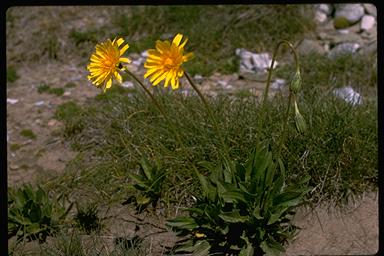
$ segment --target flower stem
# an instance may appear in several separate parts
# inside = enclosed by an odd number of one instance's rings
[[[288,41],[286,40],[281,40],[276,46],[274,50],[271,65],[269,69],[266,85],[263,95],[263,97],[261,105],[261,110],[263,114],[263,118],[261,120],[260,125],[262,125],[266,120],[266,115],[265,106],[266,104],[269,91],[273,69],[277,54],[279,49],[281,45],[285,44],[286,45],[292,50],[294,57],[295,60],[296,70],[299,70],[299,65],[298,56],[296,51],[292,44]]]
[[[285,40],[281,40],[276,46],[274,50],[271,65],[269,69],[266,85],[261,105],[261,109],[263,116],[260,123],[261,128],[263,123],[266,122],[266,114],[265,108],[267,100],[273,69],[273,68],[279,48],[283,45],[284,45],[288,46],[291,50],[294,56],[296,71],[297,73],[300,69],[298,55],[294,47],[289,41]],[[281,134],[278,150],[277,157],[279,159],[282,146],[285,140],[288,120],[291,102],[293,97],[295,96],[293,92],[289,88],[289,93],[288,104],[286,113],[282,126],[282,136]]]
[[[286,132],[289,116],[290,108],[292,100],[292,97],[296,97],[294,95],[290,90],[289,94],[288,103],[286,112],[284,121],[282,125],[282,135],[281,135],[278,149],[277,154],[277,160],[280,156],[281,150],[283,143],[284,143],[287,132]]]
[[[221,131],[219,128],[219,126],[216,118],[215,117],[211,108],[207,101],[201,92],[195,84],[190,77],[187,72],[184,72],[186,77],[188,81],[192,87],[196,92],[200,98],[204,105],[213,123],[220,140],[220,144],[221,143],[225,153],[226,158],[229,160],[230,160],[229,156],[229,152],[226,144],[224,141],[224,139]]]
[[[124,71],[134,79],[144,90],[149,96],[157,108],[163,116],[168,123],[176,137],[177,143],[178,141],[179,146],[182,146],[183,144],[181,141],[179,133],[173,124],[164,110],[164,109],[159,103],[154,96],[138,78],[126,68],[124,68]]]

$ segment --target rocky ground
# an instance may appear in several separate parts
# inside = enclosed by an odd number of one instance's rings
[[[80,62],[71,61],[66,64],[47,61],[33,65],[26,63],[18,67],[19,80],[7,84],[7,155],[8,187],[27,182],[34,182],[51,176],[63,171],[66,163],[74,157],[76,153],[71,151],[68,145],[60,135],[61,123],[54,118],[54,113],[57,106],[69,100],[82,104],[87,99],[96,96],[100,91],[90,85],[86,78],[87,72]],[[378,247],[378,200],[376,194],[367,194],[363,199],[346,211],[336,211],[328,212],[322,207],[311,213],[301,210],[296,217],[297,224],[303,228],[298,237],[288,248],[286,255],[311,255],[325,254],[329,255],[352,254],[368,254],[375,253]],[[377,41],[376,8],[370,4],[345,4],[341,5],[322,4],[314,6],[316,13],[315,18],[318,23],[316,34],[294,44],[302,55],[315,51],[322,54],[326,54],[331,58],[346,52],[365,55],[377,52]],[[254,53],[241,48],[236,53],[240,60],[240,73],[225,75],[216,73],[209,77],[195,76],[196,81],[202,86],[204,92],[213,95],[220,93],[235,93],[240,88],[256,95],[261,95],[266,77],[266,69],[270,64],[272,53]],[[61,87],[65,90],[62,96],[46,93],[39,93],[38,88],[43,80],[50,81],[51,87]],[[143,73],[142,64],[146,53],[130,55],[134,61],[130,67],[134,72]],[[286,80],[276,79],[272,82],[271,93],[285,88]],[[7,43],[7,53],[11,53],[18,46],[17,42]],[[356,96],[354,91],[339,94],[346,99]],[[25,136],[20,133],[26,129],[31,130],[35,136]],[[83,16],[85,24],[93,17]],[[122,84],[127,87],[134,86],[129,82]],[[7,62],[11,61],[12,53],[7,58]],[[72,82],[72,86],[64,86]],[[190,92],[185,88],[185,94]]]

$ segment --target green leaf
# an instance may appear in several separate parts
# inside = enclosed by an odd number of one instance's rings
[[[150,203],[151,202],[151,198],[143,195],[140,195],[136,197],[136,200],[137,204],[141,205],[145,205]]]
[[[261,210],[259,206],[256,206],[253,211],[252,213],[255,218],[259,220],[263,219],[263,218],[260,213]]]
[[[239,256],[254,256],[254,249],[252,245],[247,243],[247,246],[243,248],[242,249],[239,254]]]
[[[32,223],[32,224],[27,226],[26,229],[26,233],[32,234],[36,234],[44,230],[45,229],[41,229],[39,224],[37,223]]]
[[[273,205],[278,206],[286,206],[288,207],[295,206],[298,204],[302,201],[302,192],[298,191],[286,191],[288,192],[284,192],[274,198],[273,203]]]
[[[153,167],[150,164],[148,160],[144,157],[143,157],[140,162],[142,169],[144,172],[144,173],[148,180],[151,180],[152,178]]]
[[[209,252],[211,247],[208,242],[204,240],[199,240],[201,241],[197,241],[194,247],[194,249],[193,256],[205,256],[209,255]]]
[[[139,175],[132,173],[128,173],[128,176],[132,179],[138,183],[142,184],[143,183],[146,181]]]
[[[212,186],[207,178],[201,174],[195,169],[196,175],[198,176],[203,192],[204,195],[209,201],[214,202],[216,199],[216,189]]]
[[[272,255],[272,256],[276,256],[280,255],[280,252],[281,254],[282,250],[275,249],[277,248],[273,246],[266,241],[262,241],[264,242],[261,242],[260,247],[264,252],[267,256]]]
[[[242,223],[246,222],[249,218],[248,216],[241,216],[239,212],[239,210],[236,210],[232,212],[224,212],[220,214],[219,215],[220,218],[225,221],[231,223]]]
[[[196,228],[198,227],[198,225],[193,218],[189,217],[185,217],[181,216],[182,217],[177,217],[171,220],[168,220],[167,223],[168,226],[180,229],[186,229],[191,231]]]
[[[272,213],[268,221],[267,225],[270,225],[274,223],[279,220],[280,216],[285,213],[286,210],[290,208],[288,207],[283,207],[285,208],[280,207],[276,209],[276,212]]]

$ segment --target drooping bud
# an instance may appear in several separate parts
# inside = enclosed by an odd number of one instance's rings
[[[290,89],[292,92],[296,94],[300,91],[302,82],[300,71],[298,68],[290,84]]]
[[[299,133],[304,133],[306,130],[307,129],[305,120],[299,111],[296,100],[294,101],[295,109],[295,122],[296,128]]]

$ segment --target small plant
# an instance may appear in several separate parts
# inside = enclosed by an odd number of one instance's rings
[[[64,87],[67,88],[73,88],[77,86],[76,83],[72,82],[67,82],[69,83],[66,83]]]
[[[72,203],[67,209],[58,201],[64,197],[60,196],[55,200],[50,199],[47,192],[39,186],[35,191],[30,184],[24,184],[24,186],[16,190],[9,190],[8,211],[8,237],[17,236],[17,242],[20,242],[24,238],[29,241],[38,239],[41,242],[45,242],[47,236],[51,235],[58,230],[58,225],[64,220],[72,206]]]
[[[12,67],[8,67],[7,70],[7,82],[12,82],[16,81],[19,77],[15,68],[11,66]]]
[[[36,135],[34,134],[32,130],[28,129],[23,129],[20,133],[21,136],[32,139],[36,139]]]
[[[195,253],[201,255],[262,255],[263,253],[275,255],[284,250],[283,244],[295,235],[296,227],[291,223],[291,219],[294,214],[294,208],[303,202],[303,197],[310,189],[305,185],[310,177],[305,177],[297,184],[286,186],[285,181],[285,170],[281,161],[273,161],[272,154],[266,145],[260,144],[250,155],[248,161],[244,164],[229,161],[225,161],[221,166],[215,166],[208,162],[203,164],[211,173],[209,177],[197,173],[203,192],[201,196],[196,195],[197,201],[194,207],[185,209],[190,213],[187,217],[182,216],[168,221],[167,225],[177,232],[179,236],[186,236],[185,240],[178,241],[175,253]]]
[[[82,114],[83,112],[80,106],[79,106],[74,102],[70,101],[62,104],[58,106],[55,113],[55,117],[56,119],[64,122],[65,123],[64,134],[65,137],[69,137],[79,132],[81,132],[84,127],[84,122],[82,118]]]
[[[59,96],[63,95],[65,90],[62,88],[54,87],[50,87],[50,86],[45,84],[41,84],[38,88],[38,93],[45,93],[54,94],[58,96]]]
[[[69,35],[71,39],[75,42],[76,46],[77,46],[84,42],[90,42],[94,43],[97,42],[98,35],[97,37],[98,32],[95,30],[86,31],[82,32],[74,30],[72,30]]]
[[[21,145],[16,143],[10,145],[10,150],[12,151],[16,151],[20,149],[21,147]]]
[[[163,182],[165,177],[165,173],[162,169],[157,166],[152,166],[146,158],[142,158],[140,164],[139,174],[129,173],[129,176],[137,183],[130,187],[132,187],[138,191],[138,195],[130,197],[126,202],[134,202],[136,206],[137,211],[141,212],[148,207],[146,206],[151,205],[155,208],[159,200],[161,195]]]
[[[88,204],[85,208],[81,208],[77,207],[77,213],[74,219],[80,228],[80,229],[85,231],[88,235],[89,234],[93,231],[100,231],[101,227],[100,217],[99,219],[97,205],[93,204]]]

